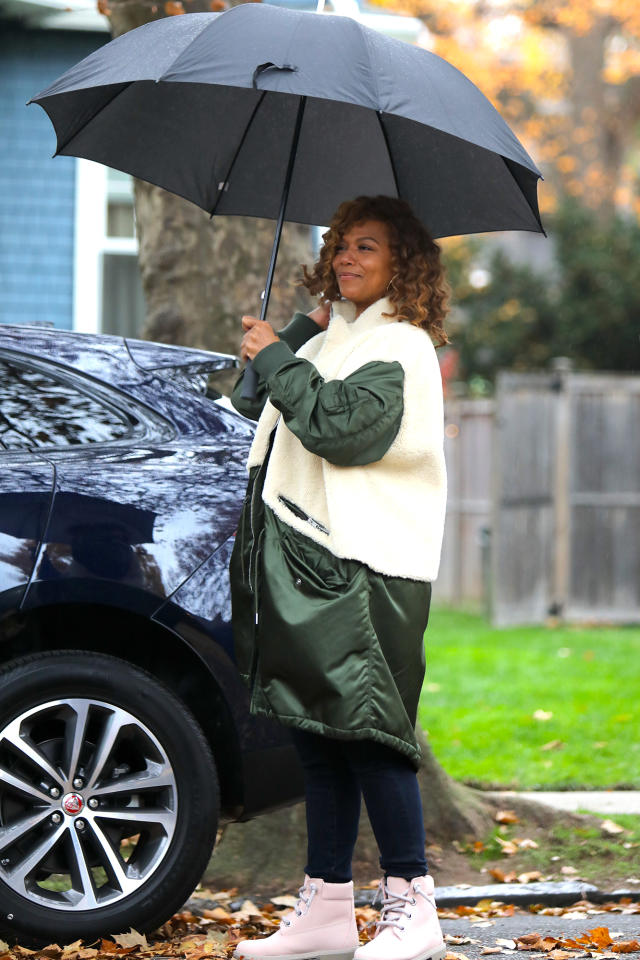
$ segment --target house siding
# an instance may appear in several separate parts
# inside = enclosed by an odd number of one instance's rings
[[[109,39],[105,34],[30,30],[2,23],[0,35],[0,224],[0,322],[9,323],[49,322],[60,328],[71,329],[73,316],[75,187],[75,159],[70,157],[51,158],[56,146],[56,139],[50,120],[38,105],[24,105],[67,69]]]

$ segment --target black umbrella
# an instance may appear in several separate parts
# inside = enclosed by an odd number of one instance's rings
[[[326,224],[341,201],[363,194],[402,196],[435,237],[499,230],[543,231],[535,193],[540,172],[510,129],[484,95],[458,70],[434,54],[370,30],[349,18],[288,10],[249,2],[219,14],[196,13],[147,23],[100,48],[32,100],[46,109],[57,134],[57,153],[90,158],[180,194],[210,212],[278,219],[261,316],[265,318],[283,221]]]

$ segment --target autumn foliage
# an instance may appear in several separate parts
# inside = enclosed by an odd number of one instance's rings
[[[563,195],[577,198],[606,217],[617,208],[640,215],[635,146],[635,125],[640,116],[640,6],[636,0],[385,0],[385,5],[421,17],[428,31],[423,42],[467,74],[497,107],[523,141],[547,180],[540,192],[542,213],[549,213]]]

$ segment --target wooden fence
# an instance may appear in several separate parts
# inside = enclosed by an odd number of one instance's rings
[[[449,501],[441,570],[434,596],[455,603],[486,604],[496,625],[541,622],[552,615],[575,621],[640,622],[640,377],[608,374],[575,374],[562,369],[547,374],[500,374],[494,401],[447,401],[445,449],[449,475]]]

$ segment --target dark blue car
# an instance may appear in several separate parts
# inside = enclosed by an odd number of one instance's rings
[[[235,365],[235,358],[197,350],[121,338],[6,325],[0,330],[0,935],[61,943],[129,929],[153,930],[184,902],[199,880],[210,855],[221,819],[245,819],[301,796],[301,776],[285,731],[248,714],[248,696],[234,665],[227,567],[246,483],[245,461],[254,428],[206,386],[212,372]]]

